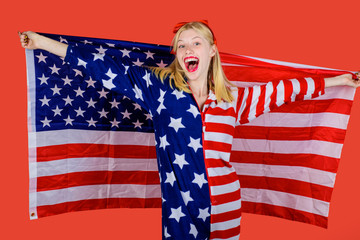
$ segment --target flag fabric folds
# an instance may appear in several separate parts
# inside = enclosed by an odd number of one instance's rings
[[[26,50],[28,89],[28,116],[30,196],[30,220],[67,212],[95,209],[126,207],[142,208],[161,207],[161,197],[155,150],[155,143],[151,117],[140,105],[133,102],[125,96],[117,94],[103,87],[100,79],[91,79],[78,69],[72,68],[60,58],[45,51],[37,50]],[[243,212],[269,215],[309,223],[327,228],[329,207],[355,90],[349,87],[334,87],[326,89],[326,94],[318,98],[284,105],[245,124],[237,126],[230,160],[239,177],[241,186],[242,208]],[[343,74],[345,71],[336,70],[223,53],[221,57],[224,70],[227,76],[236,86],[249,86],[275,80],[312,77],[316,76],[327,77]],[[167,67],[173,59],[168,46],[112,40],[44,34],[62,42],[94,48],[99,52],[122,58],[126,66],[133,65]],[[101,57],[100,53],[93,57]]]

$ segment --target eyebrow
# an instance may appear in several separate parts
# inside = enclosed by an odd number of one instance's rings
[[[201,37],[200,36],[196,36],[191,39],[192,40],[196,38],[200,38],[201,40]],[[183,41],[185,40],[179,39],[178,42]]]

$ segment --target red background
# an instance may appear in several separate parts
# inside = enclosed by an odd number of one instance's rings
[[[360,0],[289,0],[215,1],[204,0],[190,1],[160,1],[136,0],[124,2],[119,0],[95,1],[31,1],[3,1],[1,8],[1,32],[0,43],[2,47],[0,100],[1,108],[1,155],[0,182],[1,186],[0,209],[1,218],[0,231],[0,239],[105,239],[109,238],[124,239],[161,239],[161,220],[160,209],[122,209],[89,211],[66,214],[30,221],[28,214],[28,182],[26,109],[27,108],[25,54],[19,43],[17,31],[33,30],[41,32],[136,41],[165,44],[170,44],[173,35],[172,28],[177,22],[201,19],[208,19],[216,35],[220,51],[326,67],[350,70],[360,70],[359,27],[359,12]],[[306,224],[269,217],[244,214],[242,221],[242,240],[273,239],[325,239],[329,240],[342,239],[360,239],[359,226],[360,206],[358,202],[360,197],[359,184],[360,161],[358,156],[360,128],[357,123],[360,119],[359,93],[355,98],[339,170],[331,204],[328,230]]]

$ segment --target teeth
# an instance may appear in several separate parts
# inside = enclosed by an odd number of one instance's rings
[[[198,59],[196,58],[189,58],[185,59],[185,61],[186,63],[192,61],[196,61],[197,63]]]

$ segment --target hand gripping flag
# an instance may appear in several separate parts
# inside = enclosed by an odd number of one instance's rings
[[[28,89],[28,116],[30,195],[30,218],[34,219],[74,211],[122,207],[141,208],[161,207],[161,197],[156,158],[153,128],[151,116],[137,104],[126,97],[110,91],[101,84],[101,79],[93,79],[78,69],[72,68],[60,58],[45,51],[37,50],[26,50]],[[231,154],[231,162],[240,178],[242,201],[243,212],[269,215],[309,223],[327,228],[329,206],[355,90],[349,87],[334,87],[326,89],[325,96],[284,105],[245,124],[237,126]],[[250,86],[276,80],[298,78],[335,76],[347,72],[343,71],[222,53],[221,57],[224,70],[227,76],[236,86]],[[122,59],[125,67],[132,65],[167,67],[173,59],[168,46],[112,40],[44,34],[59,41],[96,49],[98,53],[94,57],[101,58],[105,53]]]

